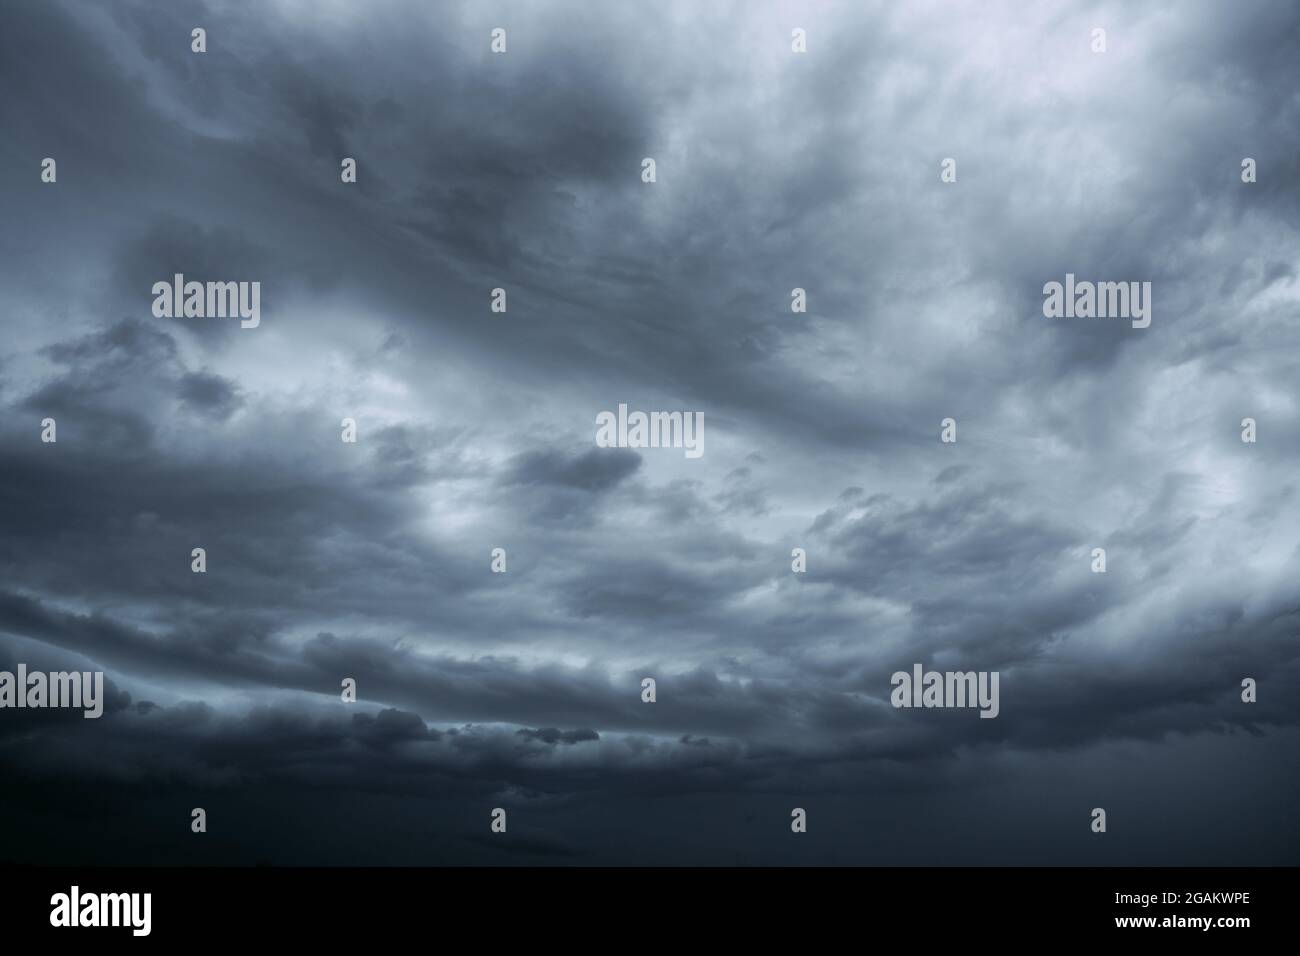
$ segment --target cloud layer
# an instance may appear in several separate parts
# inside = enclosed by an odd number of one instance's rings
[[[0,347],[0,667],[104,669],[113,688],[105,717],[0,710],[0,833],[10,859],[252,863],[1293,863],[1300,666],[1300,409],[1293,394],[1300,365],[1300,99],[1292,83],[1300,16],[1293,4],[795,4],[591,8],[590,4],[184,3],[10,4],[0,11],[0,252],[5,337]],[[890,708],[890,674],[912,666],[1001,672],[1001,716]],[[1043,318],[1041,288],[1066,276],[1153,282],[1152,325]],[[262,323],[152,317],[150,286],[178,272],[199,280],[262,282]],[[618,407],[703,412],[707,453],[595,447],[594,418]],[[1112,814],[1104,846],[1086,829],[1093,806]],[[192,806],[209,808],[206,842],[188,832]],[[793,806],[810,809],[807,839],[788,832]],[[510,809],[509,835],[488,833],[492,806]],[[358,159],[357,184],[339,182],[342,157]],[[495,26],[508,30],[508,54],[488,51]],[[208,53],[189,52],[194,26],[208,30]],[[1107,548],[1107,573],[1090,573],[1092,548]],[[58,183],[39,181],[45,156],[58,159]],[[808,53],[790,53],[792,28],[807,30]],[[1258,420],[1259,442],[1240,441],[1242,418]],[[342,678],[357,680],[358,703],[339,701]],[[1242,678],[1259,682],[1258,703],[1241,703]],[[1094,26],[1107,28],[1107,53],[1089,51]],[[958,442],[938,441],[945,417],[958,420]],[[793,288],[807,289],[808,313],[790,312]],[[944,157],[958,160],[957,183],[939,181]],[[58,443],[39,441],[44,417],[57,420]],[[1245,156],[1258,161],[1258,183],[1240,182]],[[207,573],[190,572],[192,548],[207,550]],[[491,549],[506,549],[507,573],[490,572]],[[807,550],[807,574],[791,573],[794,547]],[[357,421],[358,442],[340,442],[342,419]]]

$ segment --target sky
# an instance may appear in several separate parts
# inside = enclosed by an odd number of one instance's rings
[[[1300,477],[1300,90],[1300,7],[1288,2],[956,3],[198,2],[9,2],[0,12],[0,669],[104,671],[106,712],[0,709],[0,860],[23,863],[346,865],[1271,865],[1300,863]],[[1000,713],[891,706],[891,674],[913,668],[1000,674]],[[1152,323],[1044,316],[1044,283],[1079,280],[1151,282]],[[596,445],[596,416],[619,407],[702,414],[705,452]],[[153,283],[192,280],[260,282],[261,320],[155,316]]]

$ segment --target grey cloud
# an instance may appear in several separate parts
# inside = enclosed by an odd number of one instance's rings
[[[0,658],[103,667],[115,691],[100,723],[47,713],[0,716],[0,840],[16,858],[186,859],[155,827],[200,793],[237,825],[205,862],[682,862],[1097,862],[1097,848],[1061,834],[1060,808],[1086,790],[1143,822],[1123,851],[1133,863],[1284,861],[1295,795],[1297,546],[1296,275],[1300,108],[1292,95],[1298,11],[1284,2],[1104,8],[1114,45],[1103,59],[1087,52],[1088,9],[994,3],[934,20],[907,6],[837,4],[803,10],[811,52],[788,54],[789,16],[769,8],[692,10],[689,18],[583,5],[421,8],[396,0],[327,17],[190,0],[172,5],[9,4],[0,13],[1,206],[0,317]],[[890,708],[889,675],[912,665],[1001,671],[1001,716]],[[1043,318],[1041,287],[1064,274],[1154,282],[1153,325]],[[594,414],[616,403],[705,413],[707,453],[594,448]],[[172,276],[263,282],[263,325],[152,317],[150,286]],[[768,822],[807,802],[822,816],[800,847],[765,835]],[[50,825],[42,847],[25,820],[100,825],[104,840],[88,851]],[[517,844],[486,839],[486,808],[509,805]],[[1191,841],[1207,800],[1232,809],[1236,823]],[[1229,792],[1226,778],[1267,775],[1271,794]],[[498,14],[511,30],[509,55],[487,52]],[[189,53],[189,28],[208,28],[210,53]],[[859,840],[862,812],[895,825]],[[39,183],[41,157],[58,157],[59,183]],[[1259,160],[1259,183],[1240,183],[1241,157]],[[958,158],[958,183],[938,182],[942,157]],[[342,156],[358,158],[358,183],[339,182]],[[343,676],[358,680],[359,704],[338,699]],[[1239,701],[1245,676],[1261,682],[1258,704]],[[657,158],[659,182],[640,182],[641,157]],[[58,443],[38,440],[44,416],[58,419]],[[1107,573],[1089,571],[1091,548],[1108,549]],[[958,443],[938,441],[943,418],[958,420]],[[808,313],[789,311],[793,287],[808,290]],[[495,287],[508,289],[508,313],[488,311]],[[1238,439],[1246,416],[1259,420],[1258,443]],[[339,441],[342,418],[358,422],[357,444]],[[207,549],[207,573],[190,571],[191,548]],[[793,547],[807,549],[808,573],[790,571]],[[658,680],[657,702],[640,701],[644,676]]]

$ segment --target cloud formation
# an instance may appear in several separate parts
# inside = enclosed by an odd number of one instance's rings
[[[216,810],[200,862],[445,863],[1295,863],[1300,661],[1300,409],[1293,394],[1300,348],[1300,105],[1292,82],[1300,14],[1291,3],[1017,4],[668,5],[654,11],[583,4],[269,4],[129,2],[94,9],[55,1],[0,10],[0,188],[4,343],[0,344],[0,666],[103,668],[112,690],[101,721],[0,712],[0,835],[13,860],[193,860],[189,807]],[[912,666],[1001,671],[1001,715],[891,709],[889,676]],[[594,446],[595,415],[618,406],[703,411],[710,431],[706,455]],[[1041,288],[1067,275],[1153,282],[1153,324],[1043,318]],[[152,317],[150,286],[178,272],[198,280],[262,282],[262,323]],[[1091,806],[1133,823],[1101,849],[1086,837]],[[37,841],[27,820],[102,836]],[[810,807],[808,841],[787,840],[790,806]],[[511,809],[508,843],[486,829],[492,806]],[[494,26],[509,30],[509,53],[488,52]],[[192,27],[207,28],[209,53],[189,52]],[[808,30],[808,53],[790,53],[792,27]],[[1107,548],[1107,573],[1089,572],[1092,548]],[[58,159],[58,183],[39,180],[44,156]],[[1240,442],[1242,418],[1258,420],[1258,443]],[[1101,24],[1110,46],[1093,55],[1088,33]],[[339,181],[344,156],[358,160],[357,183]],[[1258,703],[1241,703],[1242,678],[1259,682]],[[1258,161],[1258,183],[1240,182],[1244,156]],[[808,573],[791,573],[791,549],[807,550]],[[938,441],[945,417],[958,420],[958,442]],[[958,160],[958,182],[940,183],[944,157]],[[58,443],[39,441],[44,417],[57,420]],[[791,313],[793,288],[807,290],[808,312]],[[357,704],[338,698],[345,677],[357,680]]]

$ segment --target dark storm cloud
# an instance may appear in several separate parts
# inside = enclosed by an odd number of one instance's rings
[[[582,742],[599,740],[599,735],[593,730],[562,731],[557,728],[544,728],[536,730],[522,729],[516,733],[531,740],[538,740],[548,744],[560,743],[565,744],[573,744]]]
[[[1191,793],[1241,808],[1191,767],[1272,765],[1282,798],[1300,785],[1285,758],[1300,720],[1297,596],[1296,212],[1300,207],[1300,106],[1290,92],[1300,14],[1288,3],[1166,5],[1145,10],[992,4],[934,16],[888,5],[657,11],[579,6],[242,5],[11,3],[0,14],[0,192],[6,334],[0,353],[0,658],[107,669],[114,703],[98,723],[49,714],[0,717],[6,819],[81,812],[67,790],[92,786],[124,824],[99,850],[105,859],[133,853],[130,833],[210,799],[240,832],[212,858],[244,863],[262,838],[271,859],[340,861],[352,852],[312,834],[266,833],[248,787],[286,818],[335,832],[339,816],[361,817],[373,862],[428,860],[382,829],[391,812],[442,862],[619,861],[623,845],[658,861],[918,859],[882,837],[790,849],[745,828],[808,801],[851,830],[858,812],[882,813],[928,862],[989,861],[961,821],[978,817],[1002,860],[1089,860],[1096,849],[1057,838],[1066,801],[1178,805],[1126,859],[1158,864],[1199,814]],[[912,666],[1001,671],[1001,716],[891,708],[889,677]],[[1043,318],[1041,288],[1065,276],[1153,281],[1153,325]],[[151,285],[178,272],[201,281],[262,281],[263,322],[153,318]],[[705,413],[706,451],[594,448],[594,416],[618,405]],[[1241,822],[1205,858],[1278,859],[1266,827]],[[511,848],[486,838],[485,810],[526,807]],[[809,28],[809,54],[788,54],[791,26]],[[1109,53],[1088,53],[1088,30],[1107,25]],[[489,29],[509,29],[510,53],[488,53]],[[38,182],[42,157],[58,157],[59,183]],[[683,807],[719,836],[701,847]],[[1240,183],[1241,157],[1259,160],[1259,183]],[[209,53],[189,52],[190,29],[207,28]],[[943,157],[958,158],[958,183],[939,184]],[[342,157],[358,158],[357,184],[339,182]],[[1245,416],[1259,419],[1259,443],[1238,440]],[[1240,702],[1242,678],[1259,680],[1259,703]],[[1088,571],[1094,546],[1108,549],[1107,574]],[[58,420],[58,443],[39,442],[42,418]],[[959,421],[955,446],[937,441],[947,416]],[[644,156],[657,158],[658,183],[639,181]],[[339,701],[342,678],[357,680],[358,704]],[[790,312],[792,288],[808,290],[808,313]],[[1243,815],[1277,822],[1284,800]],[[791,573],[794,547],[807,549],[808,573]],[[508,312],[488,310],[496,287],[509,292]],[[194,547],[207,550],[207,573],[190,571]],[[1135,784],[1130,761],[1162,770]]]
[[[180,398],[192,407],[220,419],[226,419],[235,411],[240,403],[237,386],[221,376],[200,371],[187,373],[180,379]]]
[[[641,466],[641,455],[630,449],[603,450],[593,449],[575,457],[567,457],[561,451],[545,450],[530,452],[520,456],[512,463],[510,477],[506,480],[512,485],[529,484],[555,485],[593,492],[600,492],[613,487],[636,471]]]

